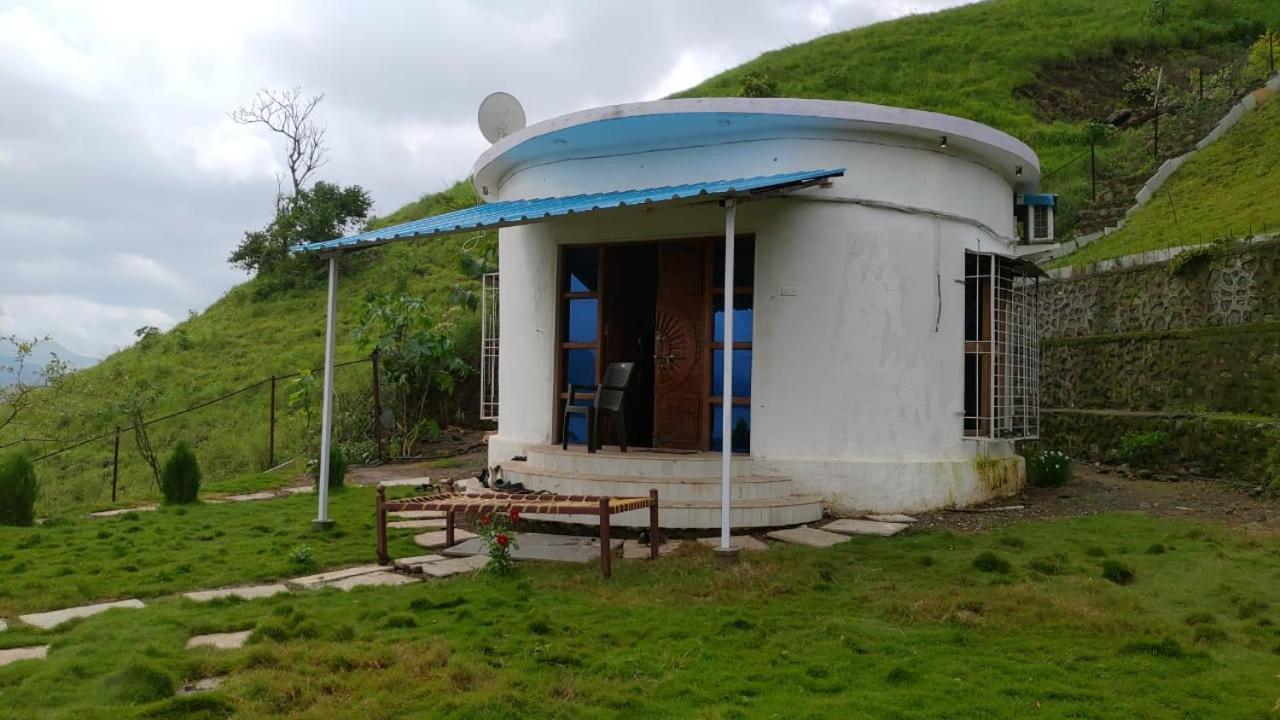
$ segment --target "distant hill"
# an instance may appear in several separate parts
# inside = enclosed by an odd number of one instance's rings
[[[92,367],[101,361],[97,358],[76,353],[54,340],[40,342],[32,355],[25,360],[24,369],[21,378],[31,382],[38,379],[37,373],[46,366],[55,354],[61,360],[68,362],[75,370],[82,370]],[[17,358],[12,352],[5,353],[6,349],[0,349],[0,367],[16,369],[9,371],[0,371],[0,386],[11,384],[17,381],[19,377],[16,372]]]
[[[1147,0],[994,0],[984,3],[872,25],[772,51],[678,95],[687,96],[739,95],[747,72],[767,75],[782,96],[856,100],[945,112],[987,123],[1027,141],[1039,154],[1046,172],[1045,189],[1063,194],[1060,230],[1067,231],[1089,202],[1088,168],[1081,160],[1088,120],[1131,106],[1122,77],[1143,62],[1158,61],[1176,52],[1179,67],[1217,67],[1237,55],[1267,25],[1280,26],[1280,3],[1275,0],[1169,0],[1165,18],[1150,18]],[[166,413],[234,391],[274,375],[285,375],[321,364],[325,290],[319,286],[263,297],[252,280],[232,289],[203,313],[184,321],[152,343],[120,350],[83,374],[86,381],[108,384],[117,371],[148,379],[165,390],[152,415]],[[463,249],[495,242],[492,232],[397,244],[344,259],[340,286],[337,353],[339,361],[366,356],[351,336],[359,303],[370,292],[390,290],[424,296],[442,315],[449,306],[449,288],[460,281],[459,262]],[[194,445],[212,490],[223,480],[265,467],[269,402],[265,385],[154,427],[152,443],[163,450],[180,437]],[[86,444],[39,466],[46,483],[44,512],[102,501],[109,441]],[[91,396],[65,398],[7,438],[55,434],[68,439],[109,431],[116,420],[105,417]],[[338,373],[337,427],[347,434],[367,433],[368,365],[354,365]],[[470,184],[461,182],[447,190],[428,195],[371,223],[378,227],[478,203]],[[287,411],[289,386],[278,388],[277,459],[290,457],[302,448],[302,420]],[[1118,164],[1141,155],[1147,133],[1139,117],[1103,152]],[[120,473],[126,499],[154,492],[131,448],[126,446]],[[475,360],[478,343],[478,318],[456,314],[455,339]],[[1186,86],[1187,77],[1170,78]]]

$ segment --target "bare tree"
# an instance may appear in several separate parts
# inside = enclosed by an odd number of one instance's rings
[[[262,124],[287,140],[286,157],[294,197],[302,190],[311,174],[328,162],[329,149],[325,143],[326,128],[315,123],[310,117],[326,96],[322,93],[304,99],[301,86],[282,91],[263,89],[259,91],[252,102],[231,112],[230,117],[234,122],[244,125]],[[278,177],[278,183],[283,185],[283,179]]]
[[[72,370],[68,363],[53,355],[44,366],[33,370],[27,366],[39,344],[49,338],[36,338],[29,341],[10,335],[0,337],[0,345],[9,345],[12,351],[10,365],[0,360],[0,376],[12,375],[12,382],[0,385],[0,430],[14,422],[18,417],[37,405],[40,392],[54,386]]]

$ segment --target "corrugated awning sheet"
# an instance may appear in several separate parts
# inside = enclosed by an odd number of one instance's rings
[[[292,253],[302,253],[357,249],[396,241],[469,231],[486,230],[541,221],[547,219],[610,209],[674,202],[685,202],[751,195],[803,187],[844,174],[844,168],[798,172],[729,180],[716,180],[682,185],[547,198],[490,203],[337,239],[297,245],[292,248]]]

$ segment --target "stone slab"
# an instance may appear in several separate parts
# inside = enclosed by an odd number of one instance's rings
[[[22,647],[0,650],[0,667],[23,660],[42,659],[46,657],[49,649],[48,645]]]
[[[300,486],[283,488],[282,492],[287,495],[294,495],[314,493],[316,487],[308,485],[309,486]]]
[[[418,511],[410,511],[388,512],[388,518],[396,518],[402,520],[415,520],[434,519],[441,520],[445,519],[446,513],[442,511],[426,511],[420,510]]]
[[[274,492],[265,492],[233,495],[222,498],[224,502],[245,502],[267,500],[276,498]]]
[[[431,549],[437,549],[445,547],[446,543],[446,534],[444,530],[439,530],[418,535],[414,537],[414,541],[417,545]],[[461,529],[455,529],[455,542],[462,542],[477,537],[474,533]]]
[[[237,649],[244,646],[251,634],[251,630],[200,635],[190,637],[186,644],[187,649],[198,647],[208,647],[221,650]]]
[[[543,533],[515,533],[515,541],[519,547],[511,552],[511,557],[516,560],[583,563],[595,561],[600,557],[599,539],[592,537],[558,535]],[[488,552],[480,538],[473,538],[442,551],[444,555],[453,557],[474,556],[487,556]],[[623,540],[615,539],[609,543],[614,552],[623,547]]]
[[[212,691],[218,689],[225,681],[225,676],[216,676],[214,677],[202,678],[193,682],[182,686],[177,692],[178,696],[183,696]]]
[[[622,555],[624,559],[648,559],[650,556],[650,549],[648,545],[644,545],[636,540],[629,539],[624,541],[622,548]],[[685,541],[681,540],[671,540],[659,546],[659,557],[663,557],[671,554],[684,545]]]
[[[334,581],[365,574],[386,571],[384,566],[373,564],[328,571],[321,573],[288,580],[289,583],[309,588],[315,588]]]
[[[911,524],[905,523],[883,522],[844,518],[824,525],[823,530],[849,535],[862,535],[888,537],[895,535],[909,528]]]
[[[387,523],[388,529],[443,529],[444,525],[444,521],[435,519],[421,519],[417,520],[402,520]]]
[[[100,603],[54,611],[19,616],[22,622],[43,629],[51,629],[63,623],[74,619],[88,617],[116,608],[144,608],[143,602],[134,598],[120,601]]]
[[[432,577],[441,578],[462,573],[479,571],[487,565],[489,558],[485,555],[473,555],[475,556],[451,558],[437,562],[428,563],[421,566],[423,573]]]
[[[6,620],[0,619],[0,632],[7,630],[8,625]]]
[[[183,596],[196,602],[205,602],[228,597],[234,597],[246,600],[268,597],[278,594],[288,592],[288,588],[282,584],[269,584],[264,585],[224,588],[184,593]]]
[[[863,516],[868,520],[880,522],[901,523],[914,523],[918,520],[911,516],[903,514],[874,514]]]
[[[769,546],[768,544],[750,535],[730,535],[730,544],[739,548],[744,551],[761,551],[768,550]],[[721,539],[717,537],[701,538],[697,542],[712,547],[718,547]]]
[[[326,583],[324,587],[336,588],[342,590],[349,590],[356,587],[373,586],[395,586],[418,582],[418,578],[386,570],[377,572],[351,576]]]
[[[104,518],[117,516],[132,512],[148,512],[158,510],[158,505],[144,505],[136,507],[108,510],[89,513],[88,517],[93,518]]]
[[[422,572],[421,566],[428,563],[437,562],[445,559],[444,556],[437,554],[430,554],[403,558],[393,559],[393,565],[396,569],[409,572]]]
[[[379,484],[385,487],[414,487],[424,485],[430,485],[430,477],[421,477],[419,478],[404,478],[381,481]]]
[[[800,527],[778,530],[767,533],[768,537],[785,542],[819,548],[826,548],[851,540],[848,536],[804,526]]]

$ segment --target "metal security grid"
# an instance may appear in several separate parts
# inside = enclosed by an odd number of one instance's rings
[[[1040,428],[1039,384],[1040,362],[1038,310],[1038,278],[1027,275],[1009,259],[985,253],[966,253],[965,417],[964,428],[966,437],[1013,440],[1037,438]]]
[[[482,281],[481,304],[482,343],[480,362],[480,418],[484,420],[497,420],[499,415],[498,361],[499,357],[499,273],[491,272],[483,275]]]

